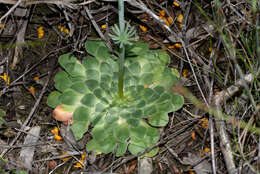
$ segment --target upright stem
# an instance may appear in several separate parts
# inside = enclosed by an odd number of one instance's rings
[[[123,1],[125,0],[118,0],[119,15],[119,26],[122,33],[124,30],[124,2]]]
[[[125,48],[123,45],[123,48],[120,48],[120,53],[119,66],[119,70],[118,81],[119,97],[122,98],[123,98],[124,94],[123,92],[123,88],[124,72],[124,64],[125,52]]]
[[[119,63],[119,67],[118,84],[118,89],[119,97],[122,98],[124,97],[123,87],[124,73],[124,67],[125,51],[125,46],[123,45],[121,49],[120,47],[120,54]],[[125,23],[124,20],[124,4],[123,0],[118,0],[119,16],[119,22],[120,32],[124,32]]]

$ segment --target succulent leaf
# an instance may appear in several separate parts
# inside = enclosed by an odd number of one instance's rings
[[[60,91],[64,91],[69,88],[71,87],[72,83],[72,82],[69,77],[67,73],[63,71],[59,72],[55,77],[54,80],[55,84],[55,88],[59,90]]]
[[[53,108],[54,108],[61,104],[60,100],[59,99],[59,98],[61,94],[61,93],[58,92],[58,91],[54,91],[50,93],[47,100],[47,105]]]
[[[81,139],[85,132],[87,132],[89,124],[89,122],[87,121],[74,121],[74,122],[71,127],[72,132],[73,130],[74,135],[77,140],[80,139]]]
[[[47,104],[53,108],[61,104],[68,110],[73,113],[73,118],[74,122],[71,127],[76,139],[79,140],[88,129],[90,124],[93,128],[91,134],[93,138],[86,146],[87,150],[96,150],[105,153],[116,152],[117,157],[123,154],[128,150],[134,155],[157,143],[159,139],[159,133],[156,127],[165,126],[168,122],[168,113],[175,111],[181,108],[184,102],[183,97],[171,92],[172,86],[178,78],[173,70],[167,67],[170,59],[168,55],[160,50],[149,51],[147,43],[136,43],[128,47],[125,63],[124,90],[124,98],[120,98],[118,94],[118,63],[114,56],[111,55],[103,42],[97,41],[87,41],[85,46],[88,53],[92,55],[84,58],[81,63],[73,56],[66,54],[59,58],[59,62],[65,70],[57,74],[54,80],[57,91],[52,92],[48,97]],[[148,156],[155,155],[159,149],[157,147],[146,154]],[[129,28],[129,36],[135,31]],[[149,124],[143,120],[148,119]],[[114,31],[118,30],[115,26]]]
[[[78,77],[83,76],[84,78],[85,74],[85,69],[83,65],[78,61],[77,60],[75,57],[69,54],[65,54],[59,57],[59,62],[62,67],[72,76]]]
[[[91,41],[87,40],[85,46],[87,52],[97,58],[103,59],[108,58],[112,55],[109,52],[109,51],[105,45],[104,42],[96,41]]]
[[[74,91],[74,90],[69,89],[65,91],[60,95],[59,99],[61,103],[61,104],[70,105],[74,105],[78,104],[78,99],[79,101],[82,97],[82,95]]]
[[[154,126],[159,127],[165,126],[168,122],[169,121],[168,114],[167,112],[160,112],[158,113],[152,114],[149,118],[149,123]]]

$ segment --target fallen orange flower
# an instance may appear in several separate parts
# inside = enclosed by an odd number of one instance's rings
[[[39,80],[39,76],[38,78],[37,76],[33,78],[34,81],[38,81]]]
[[[174,46],[176,48],[181,48],[183,46],[179,43],[175,43]]]
[[[144,32],[148,31],[147,30],[147,27],[140,25],[139,24],[140,29]]]
[[[10,77],[7,77],[7,73],[3,73],[5,74],[2,76],[0,76],[0,78],[2,78],[9,86],[10,82]]]
[[[78,161],[73,167],[78,168],[83,168],[83,165],[81,164],[84,164],[86,160],[86,153],[85,153],[81,155],[81,159],[79,163]]]
[[[65,28],[64,31],[68,36],[70,33],[69,29]]]
[[[201,127],[205,129],[208,127],[208,118],[202,118],[201,121]]]
[[[106,24],[105,24],[101,25],[101,27],[102,29],[106,29],[107,28]]]
[[[51,130],[51,133],[55,134],[53,135],[59,134],[59,128],[55,126],[54,129]]]
[[[40,39],[43,38],[44,34],[44,30],[42,26],[41,26],[37,29],[38,35],[39,40]]]
[[[176,20],[178,21],[176,22],[182,23],[183,19],[184,18],[182,14],[179,14],[179,15]]]
[[[30,93],[34,96],[35,96],[35,88],[32,86],[30,86],[29,89]]]
[[[174,6],[179,7],[180,5],[178,2],[174,1],[173,4]]]
[[[71,156],[67,156],[69,157],[62,158],[60,159],[64,162],[72,158]],[[62,155],[66,155],[68,153],[66,152],[62,152]]]
[[[54,137],[55,140],[58,141],[63,141],[62,137],[59,135],[55,134]]]
[[[196,141],[196,135],[194,131],[191,133],[191,136],[194,141],[195,139]]]
[[[165,16],[165,12],[166,11],[162,10],[159,12],[160,16]]]
[[[188,69],[184,69],[182,73],[183,77],[186,78],[187,78],[189,71]]]
[[[207,146],[204,150],[204,152],[208,153],[209,152],[211,151],[209,147],[208,149]]]

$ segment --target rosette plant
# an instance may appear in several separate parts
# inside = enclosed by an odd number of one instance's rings
[[[60,106],[65,111],[69,113],[73,113],[73,122],[71,128],[77,140],[81,139],[83,135],[86,131],[90,130],[93,139],[86,144],[87,150],[96,150],[105,153],[116,152],[117,156],[123,155],[128,149],[132,154],[136,154],[157,143],[160,138],[158,128],[164,126],[168,123],[168,113],[175,111],[182,107],[184,101],[182,96],[172,92],[173,84],[179,79],[174,71],[167,67],[171,58],[162,50],[149,50],[148,44],[137,42],[133,44],[133,29],[128,26],[125,30],[124,25],[120,25],[120,30],[112,30],[116,33],[111,38],[119,43],[119,58],[110,53],[102,41],[86,41],[85,47],[89,56],[83,58],[81,62],[72,55],[66,54],[59,57],[59,63],[65,69],[55,76],[55,87],[58,91],[53,91],[49,96],[47,102],[49,106],[54,108]],[[148,156],[154,156],[157,152],[159,148],[156,148],[144,155]],[[125,40],[120,43],[120,39]],[[131,35],[126,36],[127,33]]]

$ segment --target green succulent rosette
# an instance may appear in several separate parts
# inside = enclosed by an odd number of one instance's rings
[[[73,55],[66,54],[59,57],[59,63],[65,70],[58,73],[55,77],[55,87],[58,91],[54,91],[49,95],[47,103],[52,108],[62,104],[64,109],[73,113],[73,118],[74,122],[71,127],[76,139],[79,140],[88,129],[90,124],[92,126],[91,133],[93,138],[87,145],[87,150],[97,150],[105,153],[116,152],[117,157],[123,154],[128,150],[134,155],[157,143],[159,139],[159,133],[157,127],[165,126],[168,122],[168,113],[175,111],[182,107],[184,100],[182,96],[171,92],[171,88],[178,78],[175,72],[167,67],[170,60],[169,56],[161,50],[149,50],[147,44],[143,43],[137,43],[127,48],[124,73],[124,97],[123,99],[118,96],[118,59],[111,54],[103,42],[97,41],[86,41],[86,50],[91,56],[83,58],[82,62],[78,61]],[[144,155],[148,156],[152,156],[156,154],[159,149],[154,149]]]

